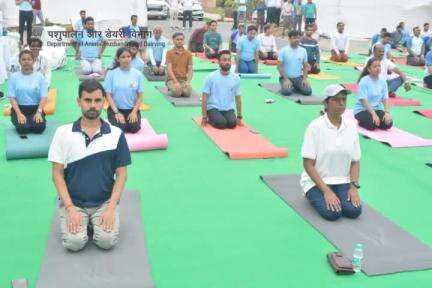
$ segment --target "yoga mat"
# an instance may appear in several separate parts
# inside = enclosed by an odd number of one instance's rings
[[[145,240],[140,209],[140,197],[138,191],[128,190],[123,193],[119,206],[120,212],[120,239],[116,246],[109,250],[102,250],[97,248],[90,238],[84,250],[77,252],[68,252],[61,244],[60,222],[57,207],[54,217],[38,281],[36,288],[103,288],[134,287],[151,288],[155,287],[153,282],[145,244]]]
[[[104,69],[102,70],[102,74],[94,73],[86,75],[81,74],[80,71],[81,71],[79,65],[75,70],[77,76],[79,80],[79,81],[92,80],[102,81],[106,78],[105,77],[107,71]]]
[[[210,59],[206,57],[204,52],[197,52],[193,54],[195,56],[200,59],[210,62],[214,64],[218,64],[219,62],[217,58],[214,58]]]
[[[157,86],[156,85],[156,89],[163,94],[168,101],[175,106],[182,107],[184,107],[201,106],[201,102],[200,95],[193,90],[192,91],[192,95],[189,97],[174,97],[170,96],[170,92],[169,92],[167,87]]]
[[[251,79],[266,79],[271,78],[271,74],[269,73],[240,73],[238,74],[240,78]]]
[[[166,81],[166,75],[156,75],[152,74],[149,70],[146,69],[145,68],[143,73],[147,80],[151,82],[156,81]]]
[[[51,88],[48,93],[47,100],[47,101],[43,109],[45,114],[47,115],[51,115],[54,114],[56,105],[57,91],[56,89]],[[11,114],[11,105],[9,104],[8,106],[4,108],[3,115],[6,116],[10,116]]]
[[[374,140],[385,143],[394,148],[417,147],[432,146],[432,139],[425,139],[400,129],[393,127],[387,130],[376,129],[372,131],[363,128],[357,125],[357,129],[359,133],[368,138],[374,139]],[[352,121],[357,124],[357,120],[355,119],[353,114],[353,110],[347,109],[343,115],[344,118],[349,121]]]
[[[262,180],[280,197],[339,250],[344,256],[352,260],[352,254],[356,244],[361,243],[364,247],[364,256],[362,264],[362,271],[370,276],[409,271],[432,269],[432,249],[420,241],[374,209],[365,203],[362,204],[362,214],[356,219],[342,218],[336,221],[328,221],[322,218],[313,208],[304,195],[299,183],[300,175],[275,175],[273,176],[261,176]]]
[[[280,84],[278,83],[259,83],[261,84],[257,84],[269,91],[279,95],[287,99],[303,105],[321,105],[324,101],[320,98],[312,95],[310,96],[306,96],[295,93],[289,96],[282,95],[280,92]]]
[[[24,136],[27,138],[22,138],[16,131],[15,127],[12,123],[8,122],[5,130],[6,142],[6,159],[9,160],[23,159],[38,158],[42,158],[47,157],[49,148],[56,129],[59,125],[53,121],[47,121],[45,131],[41,134],[28,134]]]
[[[335,80],[340,78],[340,77],[336,75],[323,72],[318,73],[320,74],[308,74],[308,77],[313,79],[320,80]]]
[[[347,89],[353,92],[353,93],[357,93],[358,91],[358,84],[356,83],[345,83],[341,85],[343,86]]]
[[[418,110],[412,111],[415,113],[422,115],[427,118],[432,119],[432,109],[428,110]]]
[[[407,58],[405,57],[393,57],[392,61],[397,64],[406,65],[407,65]]]
[[[168,145],[168,138],[167,134],[156,134],[152,127],[147,119],[141,119],[141,129],[136,133],[125,133],[126,140],[128,144],[130,151],[139,151],[161,149],[166,149]]]
[[[288,150],[285,148],[281,148],[277,147],[270,142],[263,136],[244,123],[244,126],[237,126],[233,129],[217,129],[208,124],[204,127],[201,126],[201,116],[193,119],[195,122],[225,154],[227,154],[229,158],[234,160],[243,159],[279,158],[284,158],[288,156]]]
[[[354,62],[350,60],[349,60],[346,62],[336,62],[331,60],[330,57],[323,57],[320,59],[324,62],[333,64],[337,65],[344,66],[354,67],[359,65],[359,64]]]
[[[276,60],[265,60],[261,62],[266,65],[273,66],[278,65],[278,62],[280,61]]]

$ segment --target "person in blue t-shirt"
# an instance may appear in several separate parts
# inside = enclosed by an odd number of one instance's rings
[[[279,81],[281,88],[281,93],[286,96],[288,96],[295,92],[299,93],[306,96],[310,96],[312,93],[311,87],[308,81],[308,73],[309,67],[306,49],[300,46],[300,34],[297,30],[293,30],[288,33],[290,44],[286,46],[279,52],[278,65],[278,70],[280,74]]]
[[[423,80],[424,84],[424,87],[431,89],[432,89],[432,50],[426,54],[425,61],[425,76]]]
[[[357,95],[357,101],[354,107],[354,117],[357,119],[360,126],[368,130],[382,129],[385,130],[389,129],[393,126],[392,118],[389,112],[388,97],[388,86],[386,80],[380,77],[381,71],[381,60],[373,57],[368,61],[359,78],[359,87]]]
[[[236,47],[237,51],[236,64],[236,73],[258,73],[259,53],[260,45],[259,41],[256,37],[257,33],[257,29],[255,25],[250,25],[247,29],[247,35],[241,37],[238,41]]]
[[[202,127],[210,123],[214,128],[223,129],[227,128],[231,129],[236,127],[236,125],[242,125],[242,111],[240,93],[240,77],[236,74],[230,71],[231,65],[231,53],[227,50],[223,50],[218,53],[219,67],[221,68],[211,73],[206,77],[202,97]],[[235,107],[237,111],[237,117],[234,111]]]
[[[137,41],[133,40],[132,40],[128,42],[127,41],[126,47],[128,47],[131,52],[132,55],[131,66],[139,71],[143,71],[146,66],[144,62],[138,54],[140,45]]]
[[[117,50],[114,65],[108,72],[103,85],[106,91],[109,105],[107,112],[109,122],[113,125],[118,127],[124,132],[131,133],[135,133],[139,131],[141,127],[141,117],[139,108],[142,102],[143,94],[143,87],[144,79],[142,73],[131,66],[132,52],[126,47],[122,47]]]
[[[313,24],[316,22],[317,14],[317,9],[316,4],[311,1],[313,0],[307,0],[307,3],[303,5],[303,12],[305,19],[305,25],[312,24]]]
[[[46,127],[45,115],[43,111],[43,108],[46,104],[48,92],[48,85],[43,75],[39,72],[33,71],[34,57],[31,51],[27,50],[22,50],[19,55],[19,60],[21,68],[21,71],[12,74],[8,82],[8,95],[12,108],[11,121],[19,134],[37,133],[38,134],[42,133]]]
[[[374,34],[371,39],[371,44],[369,50],[369,57],[372,53],[372,50],[374,45],[379,42],[380,42],[383,37],[384,37],[384,33],[387,33],[387,28],[381,28],[380,33]],[[391,33],[390,36],[391,38]]]
[[[153,30],[153,36],[147,42],[147,46],[148,60],[147,65],[151,68],[151,72],[155,75],[165,75],[166,63],[166,55],[168,48],[168,40],[164,37],[162,35],[163,32],[161,26],[156,26]]]
[[[78,53],[80,61],[81,69],[81,74],[86,75],[94,73],[102,74],[102,64],[101,57],[106,47],[107,43],[102,32],[100,31],[95,31],[94,19],[91,17],[87,17],[84,22],[85,23],[85,27],[81,35],[78,35],[76,40],[77,44]]]
[[[219,50],[222,44],[222,38],[220,33],[216,31],[217,27],[217,21],[211,19],[210,23],[210,27],[208,31],[204,34],[203,40],[203,44],[204,50],[206,57],[210,59],[217,58]]]

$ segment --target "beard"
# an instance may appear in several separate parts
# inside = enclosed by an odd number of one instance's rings
[[[84,117],[89,120],[94,120],[98,118],[100,116],[101,112],[99,109],[99,111],[95,109],[90,109],[86,111],[83,114]]]
[[[220,65],[221,70],[225,72],[226,72],[230,71],[231,67],[231,64],[227,64],[223,65]]]

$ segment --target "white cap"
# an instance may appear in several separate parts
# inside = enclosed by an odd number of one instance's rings
[[[343,86],[344,85],[338,84],[333,84],[328,86],[327,86],[324,91],[324,99],[328,99],[327,98],[336,96],[338,93],[343,92],[347,95],[353,93],[348,89]]]

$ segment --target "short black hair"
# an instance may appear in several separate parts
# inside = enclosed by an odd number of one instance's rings
[[[423,27],[424,25],[424,27],[429,25],[429,23],[427,22],[425,23],[424,23]]]
[[[29,50],[23,50],[19,53],[18,58],[20,61],[21,59],[21,57],[25,54],[27,54],[31,56],[34,62],[34,57],[33,53]]]
[[[30,47],[32,43],[37,42],[41,48],[43,44],[42,40],[36,37],[32,37],[32,39],[31,37],[28,44],[29,44]]]
[[[344,25],[345,25],[344,22],[337,22],[337,25],[335,26]]]
[[[414,26],[416,27],[413,27],[412,31],[413,29],[413,33],[416,29],[418,29],[420,30],[419,26]]]
[[[383,27],[383,29],[382,27],[380,31],[383,32],[387,32],[387,28]]]
[[[226,54],[230,56],[231,56],[231,52],[230,51],[225,49],[226,50],[222,50],[218,52],[217,59],[220,60],[220,59],[222,56],[222,55]]]
[[[211,20],[207,23],[210,25],[213,23],[217,23],[217,21],[215,20]]]
[[[80,10],[79,14],[80,13],[81,14],[82,13],[86,13],[86,10]]]
[[[173,34],[172,38],[173,40],[177,37],[179,36],[183,36],[184,38],[184,33],[180,32],[177,32]]]
[[[305,29],[312,28],[313,30],[314,26],[313,24],[307,24],[305,28]]]
[[[299,31],[297,30],[293,30],[289,32],[288,35],[289,38],[295,37],[299,37],[301,35]]]
[[[87,22],[92,21],[94,22],[94,18],[90,16],[88,18],[87,16],[84,20],[84,26]]]
[[[390,37],[391,39],[392,35],[390,32],[386,32],[384,33],[383,34],[383,38]]]
[[[254,25],[249,25],[247,28],[247,32],[249,32],[255,30],[257,33],[258,30],[256,26]]]
[[[133,16],[132,14],[130,19],[132,20],[134,18],[138,18],[138,16],[134,14]]]
[[[128,47],[132,47],[139,48],[140,46],[140,45],[137,41],[133,40],[129,41],[126,43],[127,48]]]
[[[104,88],[101,83],[96,80],[92,79],[88,80],[86,80],[80,83],[78,92],[79,94],[79,98],[81,98],[84,91],[88,93],[91,93],[98,90],[101,90],[103,97],[106,97],[106,92]]]

